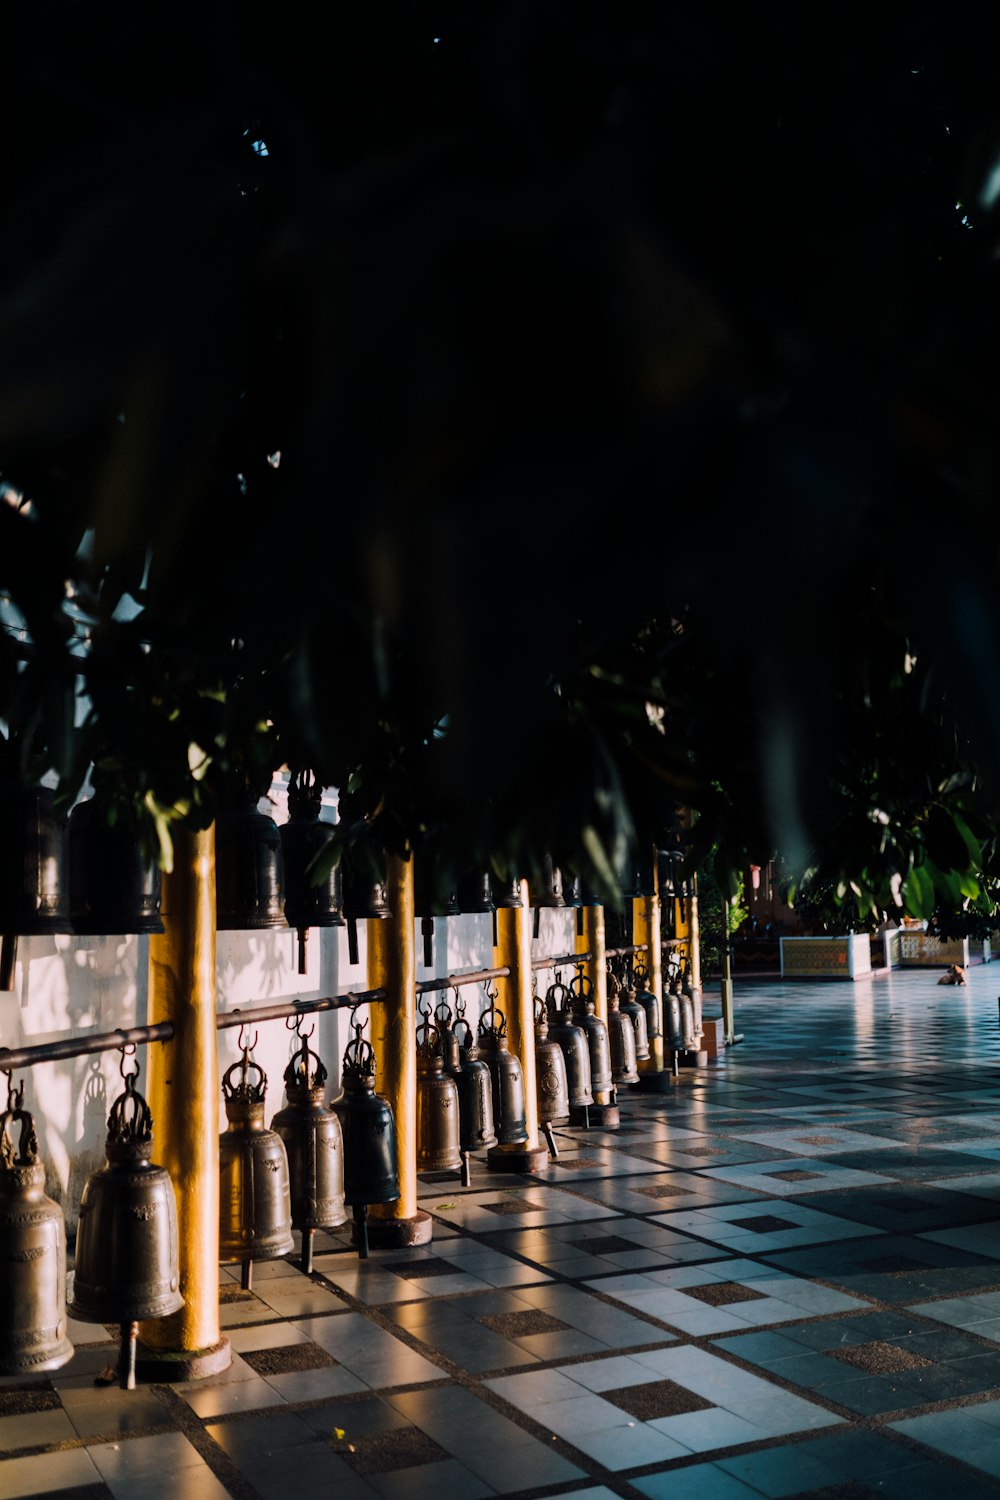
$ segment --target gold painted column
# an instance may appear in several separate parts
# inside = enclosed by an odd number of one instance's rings
[[[649,989],[657,997],[662,1033],[663,1017],[662,956],[661,945],[661,910],[654,865],[654,895],[633,899],[633,941],[637,944],[647,944],[646,955],[636,955],[647,967]],[[650,1058],[637,1064],[640,1075],[650,1075],[662,1072],[664,1068],[664,1043],[662,1036],[650,1039]]]
[[[698,906],[697,875],[692,873],[690,885],[689,910],[689,925],[690,937],[689,952],[693,987],[696,991],[701,992],[700,936]]]
[[[398,1148],[399,1199],[395,1203],[372,1206],[367,1237],[374,1247],[399,1247],[429,1242],[432,1234],[432,1218],[417,1208],[416,1127],[416,964],[414,917],[414,860],[390,854],[387,864],[387,893],[391,918],[367,921],[367,980],[369,988],[385,988],[387,998],[370,1006],[370,1030],[376,1061],[376,1091],[387,1099],[394,1113]]]
[[[510,974],[496,978],[497,1003],[506,1018],[508,1051],[520,1061],[524,1086],[527,1139],[523,1144],[491,1147],[487,1153],[487,1163],[491,1170],[526,1173],[542,1170],[548,1159],[548,1150],[539,1141],[533,1002],[534,988],[532,966],[532,921],[528,884],[523,879],[520,884],[522,905],[520,909],[500,909],[496,911],[497,943],[493,953],[493,967],[509,966]]]
[[[227,1368],[231,1362],[230,1342],[219,1333],[219,1080],[216,1015],[215,827],[193,831],[179,826],[174,833],[174,869],[164,876],[162,910],[164,932],[150,937],[148,1021],[153,1024],[170,1019],[176,1029],[172,1041],[148,1047],[147,1097],[154,1120],[154,1159],[168,1169],[174,1185],[178,1217],[180,1288],[185,1304],[175,1315],[141,1323],[142,1348],[137,1363],[139,1371],[162,1381],[205,1376]]]
[[[584,973],[591,982],[595,1014],[608,1026],[607,972],[605,914],[603,906],[584,906],[583,911],[583,931],[576,930],[575,951],[579,953],[590,952],[591,958],[584,963]],[[612,1104],[610,1093],[594,1091],[595,1105],[590,1108],[590,1122],[614,1126],[618,1124],[619,1112],[617,1104]]]

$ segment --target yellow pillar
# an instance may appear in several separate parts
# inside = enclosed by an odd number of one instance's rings
[[[432,1219],[417,1208],[416,1127],[416,965],[414,919],[414,860],[392,855],[388,856],[387,887],[390,918],[367,922],[367,981],[370,988],[385,988],[386,1000],[370,1005],[370,1032],[376,1060],[376,1089],[392,1106],[396,1126],[400,1196],[395,1203],[372,1206],[369,1240],[375,1246],[400,1246],[424,1243],[431,1239]]]
[[[147,1096],[154,1122],[154,1159],[168,1169],[174,1184],[178,1216],[180,1289],[185,1305],[175,1315],[142,1323],[140,1369],[161,1365],[160,1380],[214,1374],[231,1364],[229,1342],[219,1334],[219,1081],[216,1016],[215,827],[194,831],[178,828],[174,834],[174,869],[164,877],[162,911],[164,933],[150,937],[148,1021],[153,1024],[170,1019],[176,1028],[173,1040],[148,1048]]]
[[[654,861],[654,893],[650,896],[633,898],[633,941],[637,944],[647,944],[647,952],[636,956],[647,967],[649,988],[658,1000],[662,1029],[663,1013],[661,932],[661,910]],[[650,1074],[662,1072],[664,1067],[664,1044],[662,1035],[657,1038],[650,1038],[650,1059],[637,1063],[640,1074]]]
[[[521,1145],[492,1148],[488,1156],[489,1164],[511,1170],[510,1162],[515,1161],[515,1169],[523,1170],[519,1160],[530,1153],[541,1153],[543,1165],[548,1152],[540,1146],[539,1132],[533,1003],[534,987],[531,963],[532,923],[527,882],[521,880],[521,909],[501,909],[496,912],[497,944],[494,950],[493,967],[509,966],[510,975],[496,979],[498,1006],[506,1018],[508,1050],[520,1060],[524,1083],[527,1141]]]
[[[590,952],[591,957],[584,965],[584,972],[592,985],[591,997],[595,1007],[595,1013],[608,1026],[607,969],[604,908],[600,906],[585,906],[583,910],[583,932],[577,931],[575,941],[575,951],[579,953]],[[594,1092],[595,1103],[607,1106],[610,1102],[610,1094]]]
[[[697,875],[692,873],[690,885],[689,910],[689,955],[691,967],[693,989],[701,991],[700,938],[698,906]]]

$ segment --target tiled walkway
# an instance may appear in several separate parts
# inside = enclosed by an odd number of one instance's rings
[[[231,1371],[215,1383],[121,1391],[92,1384],[114,1345],[88,1343],[104,1330],[74,1324],[75,1360],[52,1380],[0,1382],[0,1495],[69,1494],[80,1500],[224,1500],[472,1500],[485,1495],[566,1495],[578,1500],[750,1500],[754,1497],[919,1500],[1000,1495],[1000,965],[973,969],[968,989],[938,988],[933,971],[857,984],[741,986],[736,999],[743,1042],[712,1068],[686,1075],[666,1095],[629,1095],[620,1132],[560,1132],[561,1158],[539,1178],[505,1178],[479,1170],[467,1192],[453,1175],[423,1180],[423,1205],[437,1220],[431,1247],[376,1254],[365,1264],[336,1239],[324,1239],[311,1282],[285,1262],[257,1266],[252,1298],[227,1274],[222,1314],[236,1353]]]

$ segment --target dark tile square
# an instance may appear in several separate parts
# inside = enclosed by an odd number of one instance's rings
[[[380,1269],[388,1271],[405,1280],[418,1280],[427,1277],[454,1275],[459,1268],[454,1263],[438,1257],[427,1257],[427,1258],[387,1262],[381,1262]]]
[[[743,1219],[729,1221],[736,1227],[750,1230],[756,1233],[771,1233],[781,1230],[801,1227],[794,1222],[772,1215],[762,1215]]]
[[[929,1269],[928,1264],[911,1257],[896,1254],[859,1261],[858,1264],[861,1269],[868,1270],[882,1274],[897,1275],[910,1273],[921,1270]]]
[[[373,1433],[356,1438],[353,1442],[341,1441],[332,1443],[334,1450],[358,1475],[376,1475],[448,1460],[452,1456],[431,1438],[419,1429],[411,1426]]]
[[[896,1196],[873,1200],[876,1205],[896,1213],[903,1214],[925,1213],[935,1207],[929,1202],[900,1194]]]
[[[734,1282],[716,1282],[699,1286],[682,1288],[684,1295],[693,1297],[711,1306],[724,1306],[756,1300],[763,1300],[766,1295]]]
[[[668,1379],[602,1392],[602,1397],[638,1420],[648,1421],[712,1408],[713,1403],[703,1399],[684,1387]]]
[[[600,1167],[601,1163],[597,1158],[577,1156],[579,1157],[562,1157],[556,1158],[552,1165],[566,1171],[575,1171]]]
[[[536,1203],[524,1198],[512,1196],[494,1203],[483,1204],[482,1207],[497,1214],[510,1215],[544,1211],[544,1205]]]
[[[691,1190],[666,1184],[655,1184],[636,1187],[634,1191],[644,1196],[657,1200],[689,1195]]]
[[[60,1402],[57,1392],[46,1386],[31,1384],[19,1388],[0,1392],[0,1417],[25,1414],[59,1408]]]
[[[833,1145],[838,1143],[840,1137],[818,1134],[796,1136],[795,1139],[811,1145]]]
[[[221,1283],[219,1291],[219,1305],[233,1303],[244,1302],[253,1300],[253,1293],[238,1286],[234,1283]],[[112,1328],[111,1331],[117,1334],[119,1330]]]
[[[884,1492],[877,1491],[862,1482],[856,1481],[846,1481],[806,1492],[799,1492],[792,1500],[884,1500]]]
[[[883,1340],[876,1340],[865,1344],[827,1351],[831,1357],[873,1375],[891,1374],[907,1370],[924,1369],[932,1366],[933,1361]]]
[[[302,1343],[294,1345],[248,1351],[240,1357],[258,1374],[263,1377],[293,1372],[305,1371],[336,1366],[339,1362],[320,1347],[312,1343]]]
[[[570,1326],[539,1310],[528,1310],[519,1312],[482,1316],[476,1319],[478,1323],[505,1338],[512,1340],[545,1333],[566,1331]]]
[[[579,1242],[579,1248],[591,1254],[599,1256],[633,1251],[639,1248],[634,1242],[615,1235],[606,1235],[589,1238]]]
[[[786,1182],[800,1182],[822,1178],[823,1174],[800,1169],[790,1169],[792,1170],[768,1172],[761,1175]]]
[[[685,1145],[680,1145],[676,1148],[684,1155],[697,1158],[706,1158],[718,1156],[724,1156],[728,1154],[725,1148],[706,1146],[689,1147]]]

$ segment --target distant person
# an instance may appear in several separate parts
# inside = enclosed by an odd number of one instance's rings
[[[941,976],[937,982],[940,985],[958,985],[965,986],[967,981],[964,968],[957,964],[952,964],[946,972]]]

